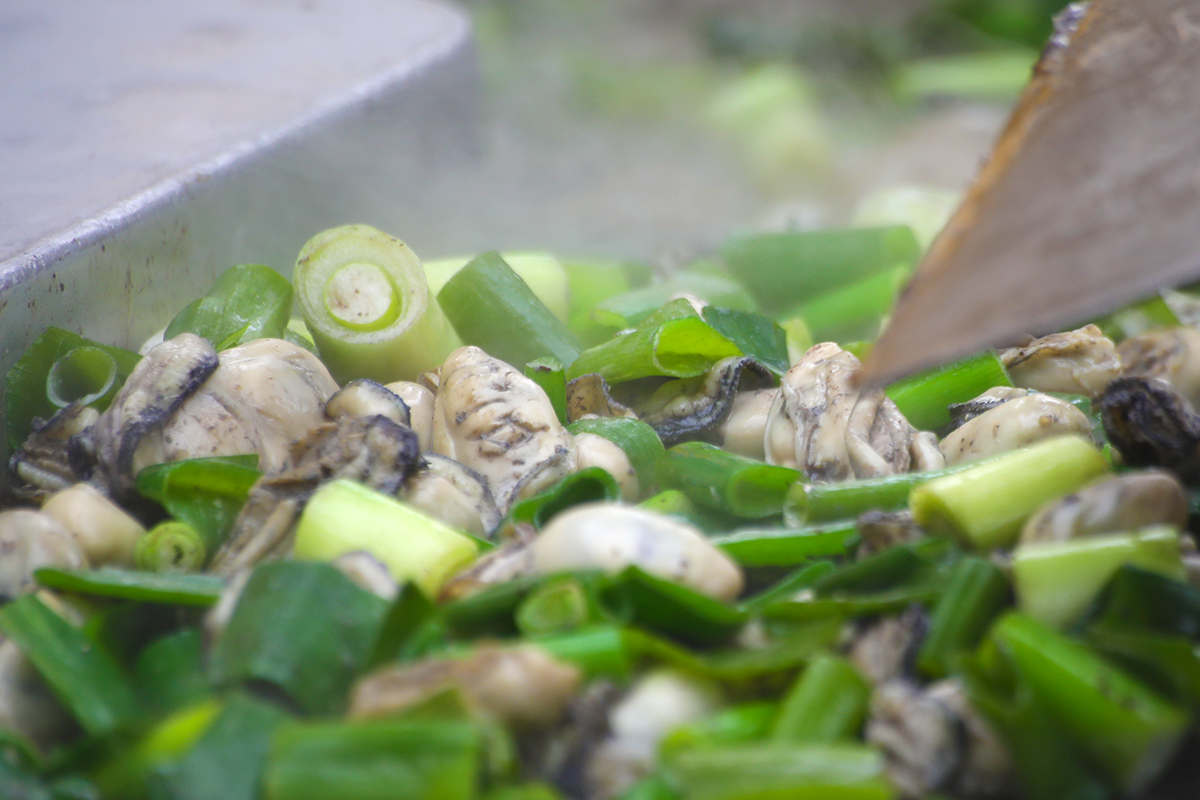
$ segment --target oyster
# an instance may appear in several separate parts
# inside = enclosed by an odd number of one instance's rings
[[[409,407],[397,394],[377,382],[365,379],[357,379],[350,382],[331,396],[325,404],[323,411],[328,419],[335,420],[343,416],[355,416],[359,417],[384,416],[401,425],[411,428]]]
[[[1050,504],[1030,517],[1022,528],[1019,540],[1023,543],[1038,541],[1060,541],[1097,534],[1132,531],[1153,525],[1166,524],[1182,530],[1188,519],[1188,500],[1182,485],[1168,472],[1157,470],[1148,470],[1105,478]]]
[[[881,389],[862,391],[852,381],[861,364],[857,358],[832,342],[814,345],[784,376],[769,413],[764,435],[764,448],[767,462],[802,470],[811,480],[829,482],[855,477],[864,478],[908,472],[914,465],[914,455],[921,468],[939,467],[940,456],[936,455],[933,435],[915,430]]]
[[[31,509],[14,508],[0,511],[0,604],[37,588],[33,576],[34,571],[43,567],[54,567],[66,569],[81,569],[89,566],[88,559],[80,545],[67,529],[51,516]]]
[[[1176,473],[1187,483],[1200,481],[1200,419],[1189,402],[1171,385],[1160,379],[1135,376],[1126,376],[1113,381],[1096,401],[1109,441],[1128,466],[1162,466]]]
[[[1096,396],[1113,379],[1121,374],[1122,360],[1113,342],[1093,323],[1076,330],[1052,334],[1034,340],[1023,346],[1002,350],[999,355],[1015,386],[1046,392],[1059,392]]]
[[[490,536],[500,524],[501,516],[486,482],[480,475],[451,459],[431,453],[423,453],[423,462],[405,481],[397,496],[457,529],[479,536]]]
[[[719,428],[719,436],[722,448],[733,453],[760,460],[765,460],[764,437],[769,411],[779,389],[776,388],[739,392],[734,396],[729,413]]]
[[[1161,379],[1169,384],[1193,405],[1200,403],[1200,330],[1188,326],[1147,331],[1129,338],[1122,342],[1118,349],[1122,362],[1124,375]]]
[[[1041,440],[1066,434],[1092,435],[1092,425],[1086,415],[1069,402],[1045,394],[1027,394],[1019,397],[1013,397],[966,421],[946,436],[939,444],[947,465],[967,463],[1029,445]]]
[[[506,512],[517,499],[535,494],[576,469],[576,455],[571,436],[559,422],[550,400],[538,385],[507,364],[491,357],[478,347],[463,347],[450,354],[440,371],[439,387],[435,399],[431,448],[433,452],[451,458],[485,477],[501,512]]]
[[[668,381],[658,388],[647,401],[635,407],[638,417],[653,427],[666,447],[688,440],[719,442],[722,437],[720,429],[732,410],[734,399],[740,390],[764,389],[773,385],[774,380],[769,370],[754,359],[742,356],[735,356],[718,361],[705,375],[694,378]]]
[[[386,384],[385,388],[397,395],[404,403],[409,411],[409,425],[417,434],[422,452],[429,451],[432,433],[434,400],[434,392],[417,382],[400,381]]]

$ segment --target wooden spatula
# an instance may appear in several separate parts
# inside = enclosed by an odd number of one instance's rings
[[[1068,9],[989,158],[962,203],[927,254],[865,366],[863,382],[877,384],[1025,334],[1039,335],[1078,322],[1159,289],[1200,278],[1200,0],[1093,0],[1087,8]]]

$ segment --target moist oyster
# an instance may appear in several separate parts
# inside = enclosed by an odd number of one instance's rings
[[[1028,519],[1022,529],[1019,540],[1023,543],[1042,541],[1061,541],[1090,535],[1131,531],[1154,525],[1167,524],[1181,530],[1185,525],[1189,514],[1188,500],[1183,487],[1170,473],[1159,470],[1148,470],[1105,478],[1046,506]]]
[[[1109,441],[1118,451],[1126,464],[1134,467],[1161,466],[1175,472],[1187,483],[1200,482],[1200,419],[1189,402],[1167,382],[1155,378],[1127,376],[1113,381],[1099,397],[1097,403]]]
[[[1086,415],[1069,402],[1047,395],[1035,393],[1009,399],[959,425],[938,444],[947,465],[967,463],[1029,445],[1041,440],[1065,434],[1080,434],[1088,437],[1092,436],[1092,425]]]
[[[668,381],[658,388],[647,401],[635,407],[638,417],[650,425],[658,434],[664,445],[668,447],[684,441],[697,440],[719,443],[722,437],[720,427],[732,410],[734,399],[740,390],[748,391],[770,387],[775,381],[767,368],[753,358],[737,356],[718,361],[705,375],[694,378]]]
[[[1200,402],[1200,330],[1188,326],[1147,331],[1128,338],[1118,347],[1125,375],[1160,379],[1169,384],[1193,405]]]
[[[1121,375],[1122,359],[1112,341],[1093,323],[1076,330],[1052,334],[1037,339],[1023,346],[1006,349],[999,353],[1000,360],[1008,371],[1015,386],[1046,392],[1060,392],[1096,396],[1113,379]]]

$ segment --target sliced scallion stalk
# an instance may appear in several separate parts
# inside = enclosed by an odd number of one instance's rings
[[[859,730],[866,716],[871,694],[871,686],[845,658],[829,655],[821,655],[814,659],[803,671],[788,691],[779,707],[770,736],[773,741],[781,742],[830,743],[853,738]]]
[[[726,640],[745,623],[745,615],[740,611],[682,585],[649,574],[632,565],[610,579],[600,592],[606,606],[618,617],[695,646],[713,645]]]
[[[754,358],[777,375],[785,373],[791,363],[788,356],[787,333],[779,324],[761,314],[709,305],[703,309],[703,318],[713,329],[733,342],[744,355]]]
[[[576,421],[567,426],[570,434],[590,433],[604,438],[614,443],[624,451],[637,475],[640,492],[644,494],[656,486],[657,466],[665,451],[660,438],[649,425],[635,418],[603,417]]]
[[[994,352],[989,351],[908,377],[887,387],[886,392],[909,422],[920,430],[936,430],[950,423],[949,405],[966,402],[993,387],[1013,385],[1007,371]]]
[[[803,477],[798,471],[765,463],[724,451],[713,445],[701,442],[685,442],[669,449],[659,464],[658,483],[665,488],[681,490],[697,504],[739,517],[760,518],[782,513],[790,488]]]
[[[601,324],[606,324],[614,330],[640,325],[645,319],[680,294],[694,295],[715,306],[747,311],[757,311],[755,303],[740,283],[727,277],[686,272],[682,272],[642,288],[610,298],[599,304],[591,313],[592,320]]]
[[[774,528],[764,529],[741,529],[727,534],[711,537],[709,542],[718,547],[744,567],[783,566],[797,565],[811,559],[846,555],[848,543],[857,540],[857,526],[852,520],[823,526],[801,529]]]
[[[1062,628],[1079,618],[1121,566],[1128,564],[1178,580],[1183,578],[1185,570],[1180,556],[1178,531],[1168,526],[1156,526],[1133,533],[1091,536],[1059,542],[1037,542],[1022,544],[1013,551],[1013,577],[1019,608],[1029,616],[1053,627]]]
[[[5,383],[6,430],[10,448],[17,449],[30,432],[34,418],[49,419],[60,407],[49,396],[50,374],[62,360],[73,361],[72,352],[78,349],[95,350],[111,358],[115,369],[112,384],[98,397],[86,403],[102,411],[141,358],[137,353],[98,343],[66,330],[50,326],[39,335],[8,372]],[[63,374],[58,381],[61,385],[56,388],[61,400],[69,398],[63,395],[70,394]],[[89,372],[98,357],[84,356],[83,361]],[[79,398],[90,397],[93,391],[86,393]]]
[[[584,351],[568,368],[567,377],[573,379],[585,374],[598,373],[612,384],[649,376],[694,377],[705,372],[721,359],[741,354],[738,347],[693,313],[659,322],[653,315],[632,331],[619,335],[602,344]]]
[[[921,252],[916,240],[907,226],[758,234],[733,239],[722,248],[721,255],[732,275],[746,285],[764,312],[776,314],[837,287],[899,265],[911,265]]]
[[[544,357],[551,357],[568,366],[578,357],[580,347],[574,336],[513,270],[498,253],[488,252],[475,258],[448,280],[437,295],[438,302],[464,343],[481,347],[491,355],[509,364],[519,366]]]
[[[294,295],[292,285],[282,276],[265,265],[245,264],[230,268],[220,275],[208,294],[190,304],[171,321],[164,333],[164,338],[169,339],[186,332],[205,338],[219,350],[229,348],[258,338],[283,338],[289,323]]]
[[[293,557],[300,560],[330,561],[342,554],[364,549],[383,562],[398,581],[412,580],[428,596],[436,596],[442,585],[452,574],[475,557],[478,550],[474,540],[411,506],[352,481],[336,480],[325,484],[310,499],[297,524]]]
[[[966,470],[931,481],[913,490],[908,503],[915,520],[929,531],[954,537],[966,546],[983,551],[1013,544],[1025,519],[1047,502],[1073,492],[1108,469],[1108,461],[1092,444],[1077,436],[1054,437],[970,466]]]
[[[116,391],[118,380],[118,367],[111,355],[97,347],[87,346],[73,349],[53,363],[47,376],[46,394],[51,403],[58,408],[63,408],[72,403],[92,405],[103,399],[110,402]]]
[[[43,568],[35,571],[35,577],[41,585],[62,591],[143,602],[193,606],[209,606],[217,602],[226,582],[218,576],[205,574],[166,574],[104,567],[90,570],[66,570],[54,568]]]
[[[202,536],[208,554],[215,553],[226,540],[234,520],[247,499],[250,489],[261,475],[256,468],[257,457],[252,455],[191,459],[151,466],[140,471],[137,476],[135,486],[139,494],[161,504],[173,518],[189,525]]]
[[[573,506],[588,502],[605,501],[615,501],[620,499],[620,489],[615,479],[605,470],[599,467],[590,467],[565,476],[550,487],[535,496],[516,503],[510,511],[509,518],[512,522],[530,524],[539,529],[549,522],[555,515]]]
[[[565,576],[534,589],[519,605],[515,614],[516,627],[526,636],[545,635],[579,628],[594,616],[587,590],[579,580],[570,576]]]
[[[427,370],[436,369],[460,342],[430,292],[420,261],[404,243],[367,225],[348,225],[324,231],[308,241],[301,250],[293,277],[298,305],[326,366],[340,384],[355,378],[368,378],[383,383],[412,378]]]
[[[669,758],[673,753],[692,748],[748,742],[765,738],[770,730],[777,713],[776,704],[772,702],[754,701],[740,704],[717,712],[694,722],[683,725],[674,729],[664,737],[660,745],[660,756]]]
[[[203,642],[198,629],[188,628],[159,638],[145,647],[138,656],[133,673],[133,682],[147,707],[159,713],[168,713],[199,702],[212,692],[203,668]]]
[[[203,537],[196,529],[182,521],[165,521],[157,525],[139,538],[134,549],[134,561],[139,570],[159,573],[194,572],[203,568],[208,556],[207,548]]]
[[[347,687],[371,655],[386,608],[384,600],[359,588],[332,566],[281,560],[260,565],[252,573],[225,628],[212,648],[210,670],[216,682],[264,681],[277,686],[309,713],[332,713],[344,706]]]
[[[48,685],[89,734],[100,736],[131,726],[140,718],[140,707],[130,682],[113,658],[99,648],[80,631],[47,607],[34,595],[25,595],[0,608],[0,627],[36,667]]]
[[[559,422],[565,426],[568,422],[565,371],[561,362],[557,359],[549,357],[534,360],[525,365],[524,374],[540,386],[546,393],[555,411]]]
[[[1007,579],[996,565],[985,559],[967,555],[958,561],[950,570],[945,590],[932,610],[928,632],[918,652],[916,664],[921,673],[931,678],[941,678],[950,674],[961,656],[973,651],[986,632],[993,619],[1010,600],[1011,591]]]
[[[873,340],[877,335],[884,320],[890,312],[898,295],[912,274],[911,266],[901,264],[859,279],[806,300],[788,312],[780,315],[782,319],[802,318],[816,341],[834,341]]]
[[[569,284],[568,272],[563,264],[551,254],[542,252],[507,252],[498,253],[503,260],[555,317],[565,324],[569,314],[569,306],[573,299],[574,284]],[[458,257],[423,262],[431,293],[436,297],[447,282],[472,261],[474,257]]]

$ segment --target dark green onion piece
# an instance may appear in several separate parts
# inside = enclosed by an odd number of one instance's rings
[[[739,348],[692,312],[690,315],[678,316],[659,322],[653,315],[632,331],[617,336],[602,344],[584,351],[567,369],[567,378],[573,379],[585,374],[598,373],[612,384],[644,377],[659,376],[683,378],[699,376],[707,371],[720,359],[741,354]]]
[[[1093,621],[1105,624],[1113,624],[1200,639],[1200,591],[1184,582],[1150,571],[1126,564],[1120,568],[1108,584],[1099,600]]]
[[[787,371],[790,365],[787,347],[786,332],[781,326],[766,316],[757,313],[718,307],[709,305],[703,309],[703,318],[712,328],[735,344],[744,355],[754,358],[777,375],[781,375]]]
[[[96,404],[103,400],[104,405],[110,403],[118,384],[118,368],[113,357],[98,347],[77,347],[53,363],[47,377],[46,394],[51,403],[58,408],[63,408],[72,403],[87,405]]]
[[[1012,613],[1002,618],[988,634],[1030,685],[1039,702],[1094,768],[1108,777],[1121,792],[1136,792],[1155,776],[1176,748],[1187,726],[1189,717],[1124,671],[1112,665],[1084,645],[1067,638],[1027,616]]]
[[[668,786],[662,776],[656,773],[639,781],[632,786],[624,793],[620,795],[619,800],[683,800],[680,796]]]
[[[196,529],[184,522],[176,521],[166,521],[158,524],[139,538],[134,548],[134,561],[139,570],[161,573],[194,572],[202,569],[207,560],[209,553],[203,537]]]
[[[986,640],[978,655],[960,664],[960,674],[971,703],[987,720],[1001,737],[1012,760],[1020,790],[1031,800],[1109,800],[1114,794],[1084,761],[1034,692],[1026,678],[1002,657],[990,640]]]
[[[518,502],[510,511],[509,518],[514,523],[530,524],[540,529],[557,514],[577,504],[606,500],[611,501],[620,500],[620,488],[611,474],[599,467],[589,467],[564,477],[547,489],[535,496]]]
[[[815,483],[797,482],[791,486],[784,507],[784,518],[788,525],[795,527],[856,518],[861,514],[869,510],[896,511],[905,507],[913,489],[939,477],[964,471],[980,461],[936,470],[901,474],[869,479],[831,483]]]
[[[584,585],[573,576],[565,576],[534,589],[519,605],[515,614],[516,627],[526,636],[545,635],[572,630],[580,627],[598,615],[593,612],[591,600]]]
[[[699,507],[688,498],[686,494],[678,490],[664,490],[638,504],[639,507],[681,519],[708,533],[723,532],[736,522],[733,518],[727,518],[723,515]]]
[[[571,434],[589,433],[608,439],[624,451],[637,474],[639,489],[644,495],[655,488],[657,466],[665,451],[660,438],[650,426],[638,419],[611,417],[578,420],[567,426]]]
[[[246,680],[271,682],[287,693],[300,707],[311,713],[334,713],[344,705],[347,687],[372,653],[387,606],[383,600],[359,588],[332,566],[320,563],[284,561],[264,564],[256,568],[248,581],[227,626],[212,648],[210,669],[215,681],[223,684]]]
[[[100,736],[131,726],[140,718],[140,708],[132,686],[115,661],[77,629],[48,608],[34,596],[28,595],[17,599],[0,609],[0,627],[36,667],[55,694],[89,734]]]
[[[686,442],[669,449],[659,465],[658,482],[664,488],[681,490],[697,504],[739,517],[760,518],[781,513],[791,488],[803,476],[798,471],[765,463],[724,451],[713,445],[701,442]]]
[[[894,800],[895,791],[885,777],[883,757],[873,749],[863,745],[841,744],[795,744],[788,742],[756,742],[680,751],[662,765],[662,772],[669,786],[690,800],[758,800],[792,798],[799,800]]]
[[[921,430],[936,430],[950,424],[949,405],[969,401],[991,388],[1012,385],[1010,377],[995,353],[989,351],[914,375],[892,384],[887,388],[886,393],[910,423]]]
[[[534,643],[558,659],[575,664],[590,676],[605,676],[625,679],[631,674],[634,664],[633,654],[628,644],[626,631],[620,626],[608,624],[596,624],[561,633],[535,636],[530,636],[527,641]]]
[[[845,658],[823,654],[814,659],[802,672],[787,693],[779,707],[770,736],[776,742],[831,743],[854,738],[858,733],[866,716],[871,695],[871,686]]]
[[[288,280],[267,266],[256,264],[245,264],[230,268],[221,274],[208,294],[190,304],[173,319],[163,335],[167,340],[182,333],[192,333],[206,339],[220,351],[259,338],[282,338],[288,326],[292,308],[293,290]]]
[[[401,585],[398,595],[392,602],[381,624],[373,652],[366,665],[369,668],[392,661],[399,655],[423,625],[427,624],[435,613],[435,605],[414,583],[408,582]]]
[[[757,311],[755,303],[740,283],[727,277],[693,273],[685,271],[642,288],[605,300],[592,311],[591,318],[597,323],[607,325],[613,329],[621,329],[641,325],[645,320],[678,295],[684,293],[703,298],[709,305],[745,311]]]
[[[527,783],[515,786],[503,786],[495,788],[483,796],[483,800],[562,800],[562,795],[552,787],[544,783]]]
[[[802,590],[810,588],[820,579],[834,572],[837,568],[832,561],[821,560],[800,567],[763,591],[743,601],[740,606],[744,611],[753,614],[777,603],[787,601]]]
[[[883,322],[891,310],[899,293],[911,276],[912,270],[909,265],[899,265],[833,289],[800,303],[790,311],[780,315],[780,319],[802,318],[815,341],[834,341],[838,342],[875,339]]]
[[[560,423],[566,425],[568,421],[567,410],[565,372],[562,364],[558,359],[551,357],[544,357],[525,364],[525,375],[539,385],[546,393],[551,402]]]
[[[614,616],[695,646],[713,645],[725,641],[745,623],[746,616],[740,611],[684,586],[650,575],[631,565],[609,581],[601,591],[601,597]]]
[[[442,606],[440,615],[447,627],[459,638],[475,638],[483,636],[505,636],[517,634],[513,618],[517,607],[528,593],[546,579],[538,576],[527,576],[485,587],[475,593],[448,603]]]
[[[98,351],[111,359],[115,369],[112,384],[101,396],[87,403],[102,411],[111,399],[141,358],[137,353],[98,343],[66,330],[51,326],[41,333],[8,372],[5,384],[6,429],[10,448],[17,449],[30,432],[34,418],[49,419],[60,407],[48,395],[51,371],[64,359],[74,362],[72,353],[81,348]],[[85,365],[98,359],[85,355],[82,359]]]
[[[775,314],[833,289],[898,265],[913,265],[921,250],[911,231],[906,226],[759,234],[734,239],[722,248],[721,255],[733,276],[745,284],[764,312]]]
[[[1113,624],[1100,624],[1087,627],[1082,635],[1088,644],[1118,664],[1128,668],[1130,672],[1146,681],[1148,685],[1174,700],[1185,703],[1193,709],[1200,707],[1200,659],[1191,640],[1183,636],[1162,634]]]
[[[203,669],[203,642],[199,629],[187,628],[159,638],[144,648],[138,656],[133,673],[133,682],[144,703],[159,714],[174,712],[204,699],[212,690]]]
[[[201,535],[208,553],[215,553],[226,540],[234,520],[244,504],[250,489],[261,475],[256,468],[257,455],[191,459],[151,466],[138,473],[135,486],[139,494],[162,505],[172,517],[188,524]]]
[[[481,347],[494,357],[513,365],[522,365],[550,355],[566,366],[573,363],[581,350],[574,336],[533,293],[497,252],[489,252],[475,258],[449,280],[438,294],[438,303],[464,343]]]
[[[890,589],[902,584],[911,582],[928,574],[929,570],[938,566],[939,559],[944,557],[950,549],[945,542],[929,539],[924,539],[913,543],[894,546],[842,566],[834,572],[816,582],[813,587],[818,594],[827,595],[842,593],[865,593]]]
[[[988,560],[973,556],[965,556],[950,569],[945,590],[932,610],[928,632],[918,652],[916,664],[920,672],[927,677],[935,679],[945,677],[952,672],[961,656],[973,651],[980,641],[995,617],[1011,600],[1011,592],[1007,578],[997,566]]]
[[[273,732],[283,723],[290,719],[290,715],[266,701],[235,692],[229,699],[209,728],[182,758],[156,768],[149,780],[152,798],[176,800],[255,800],[258,796]]]
[[[711,537],[709,541],[744,567],[787,566],[800,564],[811,559],[846,555],[848,542],[856,541],[857,527],[853,520],[824,526],[797,530],[782,528],[758,529],[740,529],[732,533]]]
[[[266,800],[468,800],[475,797],[480,764],[481,734],[473,724],[460,721],[412,720],[396,719],[370,722],[329,722],[283,725],[274,734],[264,782]]]
[[[35,577],[41,585],[61,591],[142,602],[205,607],[215,604],[226,583],[219,576],[204,574],[166,574],[105,567],[90,570],[68,570],[53,568],[43,568],[35,571]]]

